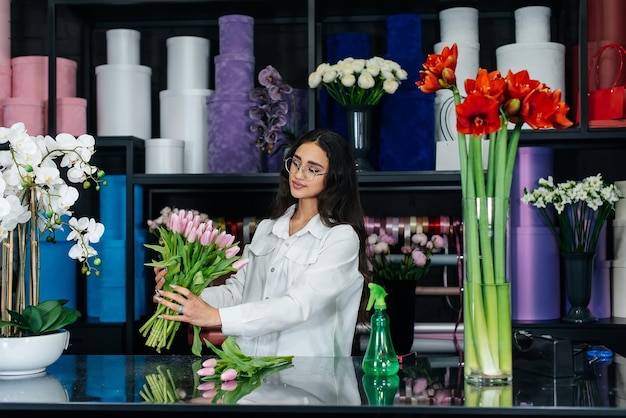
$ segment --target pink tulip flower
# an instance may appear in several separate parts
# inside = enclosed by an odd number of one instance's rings
[[[221,380],[224,382],[228,381],[235,380],[237,376],[237,372],[234,368],[229,368],[224,371],[220,376]]]
[[[229,242],[230,240],[231,235],[226,233],[225,231],[221,231],[217,237],[215,239],[216,246],[221,249],[225,248],[232,244],[232,242]]]
[[[200,390],[204,391],[213,390],[215,389],[215,382],[213,381],[206,381],[208,382],[204,382],[198,385],[197,389]]]
[[[240,250],[241,249],[237,246],[235,246],[228,248],[225,252],[225,258],[228,259],[232,258],[238,254]]]
[[[238,270],[242,268],[249,263],[249,259],[245,258],[247,259],[240,259],[232,263],[232,267]]]
[[[211,367],[204,367],[206,368],[199,369],[196,373],[200,376],[213,376],[215,373],[215,369]]]
[[[217,391],[214,389],[210,389],[203,392],[202,395],[203,398],[212,399],[217,395]]]
[[[202,366],[206,368],[214,368],[217,364],[217,359],[215,358],[209,358],[202,363]]]
[[[242,268],[249,263],[249,259],[245,258],[247,259],[240,259],[232,263],[232,267],[237,270],[241,269]]]
[[[221,389],[225,391],[232,391],[236,389],[237,387],[237,382],[234,380],[228,380],[230,381],[226,381],[221,385]]]
[[[182,227],[181,220],[178,214],[174,213],[171,217],[170,220],[169,229],[173,231],[173,232],[180,233],[183,231]]]

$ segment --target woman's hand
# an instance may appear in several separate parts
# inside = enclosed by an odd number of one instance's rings
[[[173,291],[162,290],[164,279],[158,279],[160,272],[157,275],[157,288],[154,300],[178,313],[173,315],[161,315],[163,319],[189,323],[189,324],[209,328],[217,328],[221,327],[221,318],[219,314],[219,310],[208,304],[199,297],[194,294],[188,289],[180,286],[170,285]]]
[[[167,268],[165,267],[154,267],[155,279],[155,294],[153,297],[153,302],[158,303],[158,291],[162,289],[165,282],[165,276],[167,273]]]

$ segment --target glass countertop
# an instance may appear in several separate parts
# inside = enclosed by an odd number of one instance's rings
[[[457,356],[417,356],[413,362],[404,364],[398,375],[391,378],[373,378],[362,374],[360,357],[334,358],[295,357],[292,366],[272,373],[257,381],[240,382],[233,390],[197,388],[204,380],[196,373],[203,359],[190,355],[64,355],[42,374],[25,377],[0,377],[0,410],[4,418],[8,412],[39,411],[60,411],[64,417],[70,412],[104,411],[108,410],[129,411],[187,412],[213,410],[257,413],[270,411],[280,407],[280,411],[332,414],[362,414],[390,415],[424,413],[475,415],[479,407],[483,415],[531,415],[626,416],[626,359],[616,353],[611,360],[587,362],[573,377],[556,378],[515,370],[512,384],[508,386],[480,388],[464,384]]]

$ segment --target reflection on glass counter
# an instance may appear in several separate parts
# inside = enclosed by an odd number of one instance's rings
[[[418,356],[412,364],[404,364],[398,375],[391,378],[376,378],[364,376],[360,367],[361,358],[294,358],[293,365],[270,373],[258,381],[240,382],[234,387],[210,388],[197,373],[202,361],[194,356],[162,355],[134,356],[100,355],[64,355],[44,373],[28,377],[0,379],[0,410],[6,410],[9,404],[44,403],[59,410],[71,410],[73,405],[119,405],[127,410],[137,409],[153,403],[216,406],[229,404],[278,406],[323,406],[360,413],[381,412],[374,407],[393,408],[394,413],[405,413],[422,408],[448,408],[458,414],[471,407],[525,408],[544,407],[592,407],[591,412],[608,411],[618,412],[625,407],[624,382],[626,375],[626,359],[616,354],[612,359],[586,362],[574,376],[556,379],[516,370],[512,385],[484,388],[465,385],[457,356]]]

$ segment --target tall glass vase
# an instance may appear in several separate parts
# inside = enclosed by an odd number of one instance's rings
[[[586,253],[561,253],[563,277],[565,283],[566,295],[571,306],[568,312],[561,320],[568,322],[583,323],[595,322],[598,319],[593,315],[588,307],[591,297],[594,266],[595,252],[590,252]]]
[[[508,265],[509,246],[507,236],[509,216],[509,198],[468,198],[463,200],[463,212],[464,218],[463,273],[464,369],[465,381],[473,385],[488,386],[508,384],[512,383],[512,339],[510,277]]]
[[[355,166],[357,171],[371,171],[373,168],[369,160],[369,156],[372,143],[373,127],[373,119],[375,106],[369,105],[346,105],[345,107],[347,118],[347,140],[353,152],[355,160]]]

